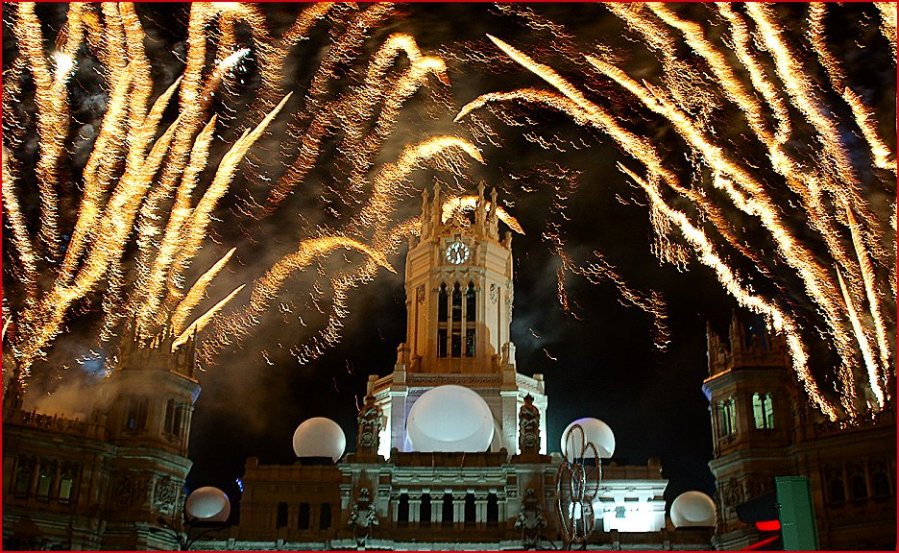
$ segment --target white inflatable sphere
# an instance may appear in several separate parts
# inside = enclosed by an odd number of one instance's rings
[[[330,458],[335,462],[343,456],[346,446],[346,436],[340,426],[332,420],[324,417],[313,417],[302,422],[297,428],[293,436],[293,448],[297,457],[321,457]]]
[[[222,522],[226,520],[230,514],[230,501],[226,494],[218,488],[210,486],[205,486],[197,489],[188,496],[186,503],[186,510],[190,518],[198,519],[204,521],[213,521]]]
[[[407,435],[414,451],[425,452],[484,452],[490,447],[494,433],[494,423],[490,408],[480,395],[465,387],[454,385],[444,385],[429,390],[420,396],[412,406],[407,421]]]
[[[590,417],[577,419],[567,426],[562,435],[561,444],[562,452],[569,460],[582,456],[589,458],[593,456],[592,450],[583,453],[584,443],[584,437],[587,443],[592,443],[595,447],[600,458],[605,459],[611,458],[615,449],[615,437],[610,427],[601,420]],[[578,424],[584,431],[582,436],[580,431],[572,429]]]
[[[697,491],[688,491],[681,494],[672,502],[670,510],[670,518],[675,527],[714,527],[716,523],[716,507],[713,500],[707,494]]]

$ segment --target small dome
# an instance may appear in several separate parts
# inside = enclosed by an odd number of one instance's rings
[[[454,385],[445,385],[430,389],[417,399],[410,410],[407,423],[407,435],[414,451],[429,452],[483,452],[489,448],[494,434],[494,425],[492,413],[488,405],[480,395],[465,387]]]
[[[563,455],[570,459],[580,456],[584,446],[581,433],[576,430],[572,432],[573,426],[578,425],[583,429],[586,442],[594,444],[600,458],[605,459],[611,458],[615,449],[615,437],[609,426],[601,420],[590,417],[577,419],[567,426],[562,435],[561,446]],[[592,456],[592,452],[587,452],[583,455],[587,457]]]
[[[675,527],[714,527],[716,523],[716,507],[713,500],[707,494],[697,491],[688,491],[681,494],[672,502],[670,510],[670,518]]]
[[[321,457],[330,458],[335,462],[343,456],[347,444],[345,434],[339,425],[332,420],[324,417],[313,417],[302,422],[297,428],[293,436],[293,448],[297,457]]]
[[[197,489],[188,496],[186,503],[186,511],[191,518],[197,519],[208,522],[222,522],[226,521],[230,514],[230,501],[226,494],[218,488],[210,486],[205,486]]]

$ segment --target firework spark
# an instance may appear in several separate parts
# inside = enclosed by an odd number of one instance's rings
[[[894,378],[890,335],[895,332],[895,305],[885,273],[893,271],[893,256],[882,245],[894,242],[894,219],[879,215],[861,175],[873,174],[870,168],[895,172],[895,154],[879,135],[875,112],[852,87],[840,62],[827,44],[824,23],[825,5],[810,7],[808,46],[801,45],[789,35],[771,7],[755,4],[742,9],[723,3],[711,8],[713,15],[727,23],[728,36],[712,39],[703,24],[680,15],[686,11],[659,4],[608,6],[658,58],[663,68],[658,82],[639,81],[617,65],[591,55],[582,56],[599,74],[639,101],[640,105],[676,131],[698,173],[708,175],[689,188],[681,184],[676,171],[666,166],[656,144],[630,130],[628,121],[596,102],[549,65],[537,61],[500,39],[487,35],[504,54],[549,84],[553,90],[530,88],[484,94],[461,108],[457,121],[488,104],[510,102],[540,105],[566,113],[577,125],[593,127],[614,139],[618,146],[646,169],[645,179],[621,165],[620,169],[646,193],[657,237],[668,237],[673,227],[702,263],[714,271],[723,287],[744,307],[765,315],[771,327],[785,335],[797,376],[814,404],[831,419],[859,417],[870,409],[881,410],[890,398],[885,384]],[[814,378],[803,342],[813,329],[822,325],[838,357],[839,405],[835,404]],[[767,154],[766,174],[760,173],[756,158],[746,158],[718,119],[709,116],[709,106],[730,110],[729,117],[746,121],[749,139]],[[786,293],[784,266],[803,284],[803,299],[767,297],[753,290],[734,268],[749,259],[753,279],[761,277],[781,293]],[[776,260],[760,257],[745,235],[746,220],[764,229],[767,243],[777,246]],[[821,145],[822,155],[810,159],[790,145],[800,127],[814,131],[808,140]],[[854,126],[865,141],[869,169],[857,156],[851,157],[842,127]],[[815,61],[828,80],[834,97],[842,99],[846,108],[833,108],[810,76]],[[802,203],[808,218],[803,222],[785,214],[780,203],[784,188]],[[881,8],[883,35],[895,42],[895,10]],[[685,262],[670,243],[653,249],[657,256],[686,268]],[[694,90],[698,78],[718,84],[698,92],[703,106],[685,100]],[[662,184],[688,203],[690,210],[674,209],[667,199]],[[676,35],[681,35],[696,57],[688,60],[676,47]],[[745,217],[739,228],[732,223],[734,209]],[[895,181],[888,179],[879,182],[894,195]],[[808,300],[818,307],[811,313],[799,306]],[[732,259],[722,251],[737,253]]]

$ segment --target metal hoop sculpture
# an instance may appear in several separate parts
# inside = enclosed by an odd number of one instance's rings
[[[558,468],[556,476],[556,504],[563,543],[563,549],[569,550],[576,545],[580,549],[586,549],[588,537],[595,527],[595,518],[592,501],[598,495],[602,476],[600,455],[594,444],[586,441],[585,430],[579,425],[573,425],[566,436],[562,453],[563,461]],[[580,454],[569,457],[568,444],[574,431],[580,433]],[[584,461],[591,452],[595,463],[592,467],[586,467]]]

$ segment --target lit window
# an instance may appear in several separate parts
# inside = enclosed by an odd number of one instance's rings
[[[71,467],[62,474],[59,487],[58,502],[62,504],[69,504],[72,499],[74,483],[74,477]]]
[[[774,429],[774,419],[773,398],[771,394],[765,394],[755,393],[753,396],[753,406],[754,424],[756,429]]]
[[[718,407],[720,419],[720,434],[722,437],[732,435],[736,430],[736,423],[735,402],[733,398],[729,398],[718,403]]]
[[[45,463],[42,463],[39,476],[38,475],[37,492],[37,498],[40,500],[45,501],[49,498],[51,486],[55,469],[56,468]]]

